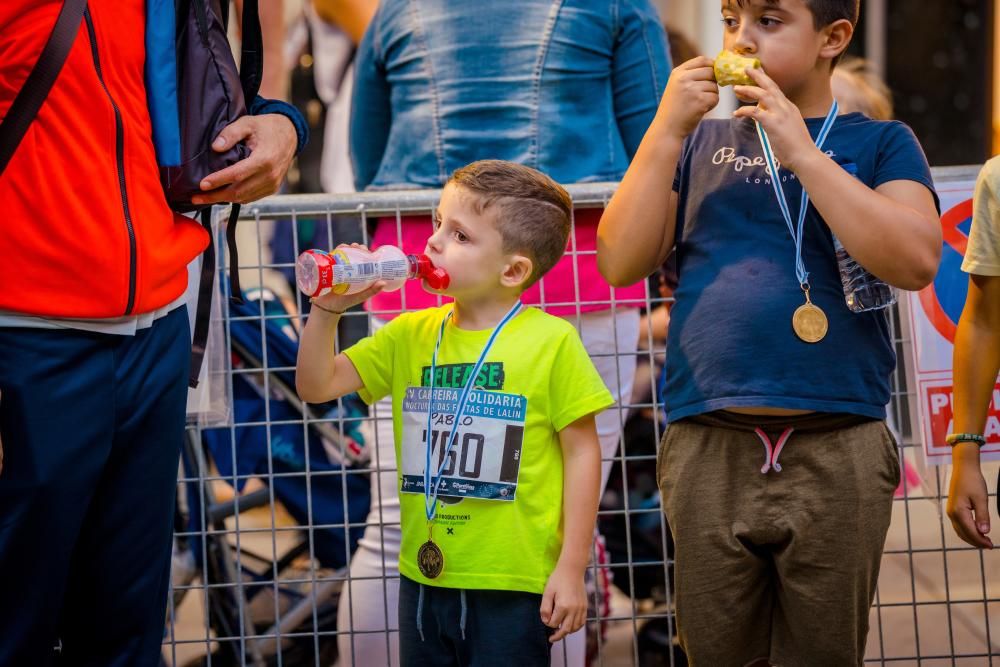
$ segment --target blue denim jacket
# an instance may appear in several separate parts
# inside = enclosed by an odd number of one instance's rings
[[[658,14],[650,0],[502,0],[494,2],[443,0],[384,0],[358,49],[351,121],[351,150],[357,188],[441,187],[453,170],[478,159],[505,159],[538,168],[562,183],[620,180],[654,116],[671,70],[666,39]]]

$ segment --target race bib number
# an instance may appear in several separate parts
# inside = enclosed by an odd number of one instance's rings
[[[457,424],[455,418],[461,389],[434,389],[434,400],[431,408],[431,475],[436,476],[441,469],[440,496],[506,501],[514,501],[516,494],[527,406],[527,397],[494,391],[472,390],[463,413]],[[427,441],[427,422],[430,394],[429,387],[410,387],[406,392],[403,402],[402,474],[401,493],[424,494],[424,475]],[[453,431],[456,435],[451,450],[444,454]]]

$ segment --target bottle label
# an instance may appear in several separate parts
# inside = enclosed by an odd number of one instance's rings
[[[381,262],[381,279],[387,280],[404,279],[409,278],[409,261],[405,259],[389,260]]]
[[[339,263],[333,266],[333,284],[354,284],[368,282],[380,279],[391,280],[408,277],[409,262],[405,260],[390,260],[381,262]]]

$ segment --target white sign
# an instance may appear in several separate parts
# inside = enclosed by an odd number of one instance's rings
[[[913,340],[912,354],[918,417],[927,461],[936,464],[950,463],[951,448],[945,443],[945,436],[953,430],[952,361],[957,324],[966,300],[969,276],[961,271],[972,218],[972,198],[975,184],[974,175],[966,174],[960,179],[935,183],[941,202],[944,246],[939,271],[933,283],[923,290],[907,294],[910,328]],[[987,444],[982,450],[984,460],[1000,459],[1000,413],[996,410],[1000,402],[1000,384],[998,384],[990,407],[986,430]]]

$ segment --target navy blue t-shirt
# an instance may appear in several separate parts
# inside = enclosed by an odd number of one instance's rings
[[[795,246],[776,201],[754,123],[750,119],[704,120],[686,142],[673,188],[679,193],[676,239],[679,281],[668,334],[665,376],[667,418],[668,422],[714,410],[755,406],[854,414],[883,419],[890,396],[889,378],[896,361],[886,311],[852,313],[846,305],[829,229],[811,204],[804,228],[803,260],[810,277],[812,300],[829,318],[828,336],[815,345],[798,340],[791,325],[793,313],[805,300],[795,275]],[[860,113],[840,115],[822,150],[872,189],[894,180],[914,180],[933,190],[930,168],[913,131],[900,122],[873,121]],[[779,170],[793,220],[797,220],[802,187],[792,172]],[[824,119],[805,120],[814,139]]]

